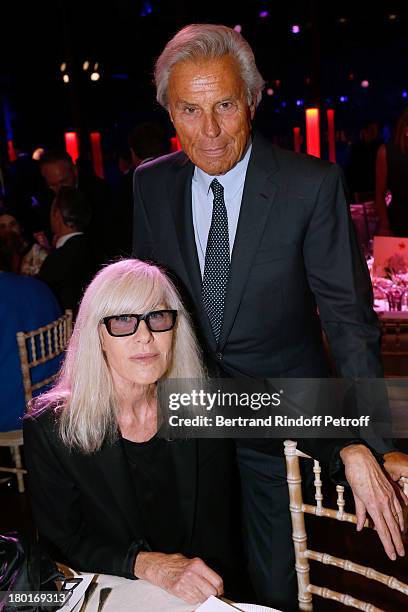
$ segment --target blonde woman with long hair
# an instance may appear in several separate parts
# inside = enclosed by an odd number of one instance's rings
[[[60,377],[55,387],[34,401],[34,410],[23,424],[32,508],[40,536],[54,558],[78,570],[119,575],[129,578],[143,578],[194,605],[228,590],[234,596],[234,583],[242,583],[239,529],[234,528],[238,505],[234,499],[235,481],[233,448],[225,440],[167,440],[157,437],[157,386],[164,378],[204,378],[201,356],[188,315],[173,284],[159,267],[136,260],[122,260],[101,270],[85,291]]]

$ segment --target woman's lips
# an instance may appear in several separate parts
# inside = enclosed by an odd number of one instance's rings
[[[145,354],[140,354],[134,355],[130,357],[130,360],[135,361],[141,363],[145,362],[147,363],[151,361],[152,361],[159,356],[159,353],[147,353]]]

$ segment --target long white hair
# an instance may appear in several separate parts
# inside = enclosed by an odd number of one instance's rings
[[[33,408],[40,411],[52,407],[59,415],[59,431],[62,439],[67,446],[76,447],[88,453],[98,450],[106,439],[112,442],[119,436],[116,417],[117,397],[110,372],[102,349],[99,326],[104,317],[125,313],[142,313],[152,310],[159,305],[178,311],[174,332],[171,363],[163,378],[187,378],[204,379],[205,375],[201,354],[188,314],[174,285],[159,267],[134,259],[125,259],[107,266],[98,273],[86,290],[81,303],[74,329],[57,383],[50,391],[33,400]]]

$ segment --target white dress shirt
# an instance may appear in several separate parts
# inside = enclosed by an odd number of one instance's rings
[[[252,145],[250,144],[243,158],[229,171],[223,175],[215,176],[209,175],[196,166],[194,172],[192,180],[192,214],[196,246],[202,277],[204,272],[205,255],[212,216],[213,202],[214,197],[210,185],[213,179],[217,179],[224,189],[224,199],[227,211],[228,220],[230,256],[232,253],[238,222],[244,186]]]

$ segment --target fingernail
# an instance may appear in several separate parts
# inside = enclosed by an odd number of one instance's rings
[[[396,556],[394,552],[391,556],[391,560],[395,561],[396,560]]]

